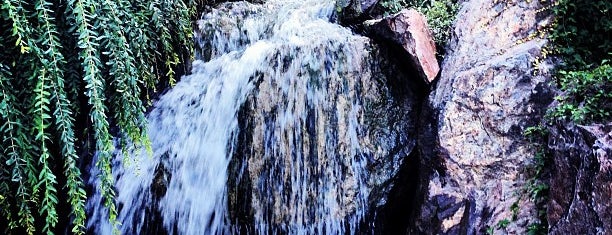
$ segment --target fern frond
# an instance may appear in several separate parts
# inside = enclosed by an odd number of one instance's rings
[[[2,81],[3,93],[3,107],[2,116],[6,121],[1,128],[3,133],[3,141],[6,145],[5,153],[8,159],[6,163],[8,167],[12,168],[11,177],[11,181],[17,184],[15,197],[17,209],[17,224],[8,225],[13,228],[22,227],[29,234],[35,234],[34,216],[30,208],[32,205],[36,205],[36,195],[39,193],[36,186],[37,182],[37,165],[32,154],[36,149],[30,142],[29,128],[25,126],[28,122],[19,108],[24,104],[16,105],[20,98],[14,95],[24,94],[28,91],[12,92],[20,85],[14,86],[22,80],[14,78]],[[35,46],[32,40],[32,30],[27,18],[28,13],[24,8],[22,1],[3,1],[2,6],[12,24],[11,35],[16,38],[14,45],[19,48],[19,53],[24,54],[29,53]],[[25,61],[33,61],[33,56],[22,55]],[[36,71],[30,71],[29,75],[36,74]]]
[[[0,106],[0,165],[0,215],[8,221],[9,233],[22,230],[29,234],[50,233],[58,221],[56,208],[58,204],[57,175],[62,173],[58,165],[62,164],[67,197],[72,209],[73,234],[83,234],[85,229],[85,193],[78,164],[79,151],[75,145],[79,140],[78,132],[94,138],[97,157],[96,167],[101,168],[99,188],[111,223],[116,225],[117,210],[114,201],[115,196],[111,162],[114,145],[109,131],[111,124],[117,125],[123,148],[144,144],[151,152],[146,130],[145,104],[142,99],[159,86],[174,83],[177,68],[191,47],[190,17],[194,14],[183,0],[105,0],[101,2],[92,0],[69,0],[65,1],[45,0],[5,0],[0,3]],[[94,151],[87,148],[83,151]]]
[[[130,26],[128,29],[129,33],[127,35],[135,59],[138,72],[139,73],[146,93],[150,88],[154,93],[156,90],[156,86],[159,79],[154,72],[156,52],[155,47],[157,43],[156,35],[152,34],[156,30],[151,23],[152,12],[148,7],[153,4],[148,0],[135,0],[132,7]],[[146,95],[146,101],[150,102],[148,92]]]
[[[47,143],[51,140],[50,135],[47,129],[49,126],[51,117],[49,114],[50,99],[49,84],[47,72],[44,68],[39,76],[37,84],[34,90],[36,94],[33,107],[30,113],[34,116],[34,122],[35,140],[40,143],[39,148],[40,153],[39,162],[42,168],[38,176],[38,183],[34,186],[34,191],[38,191],[41,186],[43,191],[41,205],[39,212],[42,215],[46,215],[44,229],[42,230],[48,234],[52,233],[50,229],[54,227],[57,222],[57,214],[55,208],[57,204],[57,191],[55,188],[56,178],[49,166],[49,161],[50,155]]]
[[[161,45],[159,45],[162,56],[160,59],[165,66],[165,70],[166,72],[164,76],[168,77],[170,86],[173,86],[176,82],[174,77],[176,76],[176,72],[174,71],[174,67],[180,62],[178,54],[175,50],[172,42],[171,29],[173,23],[170,22],[170,15],[169,11],[163,11],[159,9],[172,9],[174,3],[170,0],[160,0],[161,2],[156,1],[154,4],[157,3],[160,5],[152,5],[152,7],[154,14],[152,19],[154,24],[157,29],[157,33],[159,36],[159,41]]]
[[[38,52],[41,64],[44,69],[38,77],[38,82],[34,91],[36,95],[34,105],[35,109],[34,120],[36,127],[37,134],[35,139],[41,141],[40,149],[41,155],[39,161],[42,167],[38,178],[39,182],[38,185],[43,185],[42,203],[38,213],[45,216],[45,223],[42,230],[48,234],[52,234],[52,230],[58,221],[56,208],[57,202],[57,190],[55,186],[57,183],[56,177],[50,166],[50,161],[51,155],[48,148],[48,144],[51,140],[50,132],[46,129],[51,125],[50,106],[50,101],[54,95],[56,100],[60,98],[58,86],[64,86],[63,75],[63,69],[65,62],[61,50],[57,31],[57,27],[54,21],[53,12],[50,8],[52,4],[44,0],[38,0],[35,5],[35,9],[37,13],[38,25],[37,29],[39,46],[44,51]],[[54,118],[58,121],[70,122],[67,119],[61,120],[61,118],[67,118],[66,110],[61,109],[61,105],[56,101],[56,114],[61,115]]]
[[[85,198],[82,181],[80,177],[80,171],[76,165],[77,154],[74,145],[74,136],[72,112],[70,109],[71,106],[66,94],[63,68],[65,68],[65,61],[61,51],[61,45],[56,32],[57,27],[50,16],[52,12],[47,7],[51,4],[43,0],[39,0],[37,5],[39,24],[42,28],[39,42],[40,41],[45,51],[43,59],[47,62],[43,64],[49,72],[49,77],[48,86],[43,89],[49,89],[50,95],[49,99],[55,102],[55,107],[53,113],[56,127],[61,145],[61,152],[63,156],[66,179],[66,186],[68,189],[68,196],[74,217],[73,222],[73,232],[79,234],[84,233],[85,213],[85,208],[84,204]],[[46,222],[42,230],[49,234],[57,221],[57,213],[54,208],[57,204],[57,191],[55,187],[56,181],[54,173],[50,169],[48,161],[50,155],[42,145],[43,153],[41,157],[41,161],[43,168],[39,176],[40,184],[44,184],[44,192],[42,202],[42,206],[40,212],[46,214]]]
[[[8,17],[12,22],[12,27],[11,31],[13,35],[17,37],[15,44],[16,46],[20,47],[20,51],[22,54],[28,52],[30,48],[26,41],[28,32],[30,29],[23,6],[21,1],[3,1],[2,5],[2,9],[6,11]]]

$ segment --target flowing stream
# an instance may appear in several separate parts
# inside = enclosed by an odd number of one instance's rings
[[[356,233],[366,214],[368,201],[373,188],[392,176],[400,164],[399,158],[382,159],[392,149],[396,152],[409,151],[414,144],[408,143],[398,147],[387,143],[388,131],[367,131],[363,124],[373,122],[364,111],[364,106],[373,107],[378,103],[368,101],[387,99],[377,94],[370,69],[369,40],[333,23],[335,3],[329,0],[271,0],[262,5],[243,2],[223,4],[204,15],[196,35],[199,46],[191,75],[186,76],[156,102],[148,117],[148,132],[152,142],[153,156],[141,149],[131,149],[128,156],[123,156],[119,150],[114,158],[119,228],[121,234],[225,234],[246,232],[253,234],[337,234]],[[111,234],[112,226],[106,222],[106,212],[97,193],[87,202],[91,216],[88,226],[90,233]],[[240,204],[248,206],[245,221],[237,220],[228,207]],[[248,191],[244,192],[228,186],[228,179],[233,187],[240,183],[237,179],[248,179]],[[367,169],[377,161],[383,161],[380,173]],[[240,124],[244,120],[254,123],[248,128]],[[230,165],[233,158],[244,163]],[[91,167],[91,175],[97,175],[96,167]],[[239,117],[242,109],[248,117]],[[94,176],[89,185],[97,185]],[[235,201],[243,197],[249,200]]]

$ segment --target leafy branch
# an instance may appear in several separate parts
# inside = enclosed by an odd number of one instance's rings
[[[174,83],[185,60],[184,55],[192,53],[191,30],[197,4],[206,4],[206,1],[158,0],[106,0],[102,2],[91,0],[36,0],[32,1],[4,0],[0,6],[0,73],[0,160],[0,214],[4,223],[0,224],[0,233],[15,234],[53,233],[59,221],[58,212],[66,203],[71,209],[72,234],[84,234],[86,221],[85,204],[86,196],[78,157],[94,153],[98,155],[97,167],[101,169],[99,188],[111,222],[115,224],[117,211],[114,201],[115,194],[111,162],[114,148],[113,139],[118,138],[123,149],[133,145],[151,147],[146,132],[145,110],[150,103],[150,91]],[[91,138],[95,141],[94,149],[78,145]],[[68,198],[67,202],[59,201],[62,197]],[[119,132],[110,132],[116,128]]]

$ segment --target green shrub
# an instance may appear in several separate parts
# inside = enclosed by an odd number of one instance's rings
[[[594,64],[600,64],[602,60],[611,58],[608,53],[612,51],[612,40],[609,39],[612,34],[612,1],[602,0],[555,0],[550,4],[554,4],[552,9],[556,19],[551,33],[549,37],[552,41],[555,52],[562,57],[565,63],[566,69],[584,69]]]
[[[456,15],[459,8],[459,4],[454,3],[450,1],[434,1],[429,7],[421,8],[421,10],[426,16],[434,37],[434,40],[438,48],[443,49],[450,37],[452,29],[452,25]]]
[[[550,29],[548,37],[551,43],[548,50],[562,62],[557,64],[557,70],[555,74],[556,84],[562,93],[556,99],[559,103],[547,111],[547,118],[543,121],[562,123],[570,121],[581,124],[587,124],[595,122],[608,122],[612,117],[612,68],[608,62],[611,58],[612,41],[609,40],[612,32],[612,2],[605,0],[549,0],[549,6],[555,16],[555,20]],[[539,222],[532,223],[528,227],[528,234],[546,234],[548,229],[546,209],[548,200],[549,188],[546,175],[550,166],[551,155],[547,145],[549,137],[549,124],[526,128],[525,135],[536,151],[534,158],[533,173],[527,184],[527,192],[535,202],[538,213]]]
[[[408,6],[415,6],[413,2],[412,1],[398,0],[385,0],[380,2],[380,4],[385,10],[385,15],[389,15],[394,14],[400,11]]]
[[[561,89],[564,93],[556,98],[560,103],[548,113],[554,118],[568,118],[577,123],[582,124],[594,122],[610,120],[612,116],[612,67],[605,60],[601,65],[591,70],[573,71],[560,70],[557,77]]]
[[[604,122],[610,120],[612,113],[612,107],[610,103],[612,96],[612,70],[608,62],[612,57],[612,41],[610,37],[612,33],[612,2],[603,0],[560,0],[555,2],[552,10],[556,17],[549,38],[551,39],[553,52],[564,62],[558,66],[556,77],[557,85],[563,93],[557,97],[559,104],[550,110],[549,115],[552,119],[563,120],[568,119],[577,123],[584,124],[594,122]]]

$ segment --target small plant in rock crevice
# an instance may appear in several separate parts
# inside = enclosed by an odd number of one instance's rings
[[[527,196],[534,202],[537,213],[538,222],[535,222],[529,225],[528,230],[528,234],[542,234],[541,231],[547,231],[548,223],[547,225],[546,211],[548,200],[548,194],[549,188],[546,179],[548,178],[551,161],[546,144],[546,140],[549,134],[547,128],[543,125],[536,126],[525,128],[524,135],[530,143],[531,147],[535,150],[535,155],[530,166],[527,170],[527,172],[530,177],[525,185],[521,194]],[[513,217],[517,214],[519,209],[510,207],[513,212]]]
[[[549,118],[555,120],[567,119],[578,124],[582,124],[610,120],[612,117],[612,67],[606,59],[600,65],[588,70],[560,70],[557,76],[560,88],[564,92],[555,98],[559,103],[557,106],[552,108],[548,114]]]
[[[549,38],[551,42],[550,47],[551,54],[564,62],[557,66],[555,85],[563,92],[556,98],[558,104],[549,110],[548,117],[549,121],[570,121],[580,124],[585,124],[597,122],[606,122],[612,120],[612,67],[609,62],[612,58],[612,42],[609,37],[612,33],[612,2],[601,0],[559,0],[551,2],[551,10],[556,17],[550,29]]]

